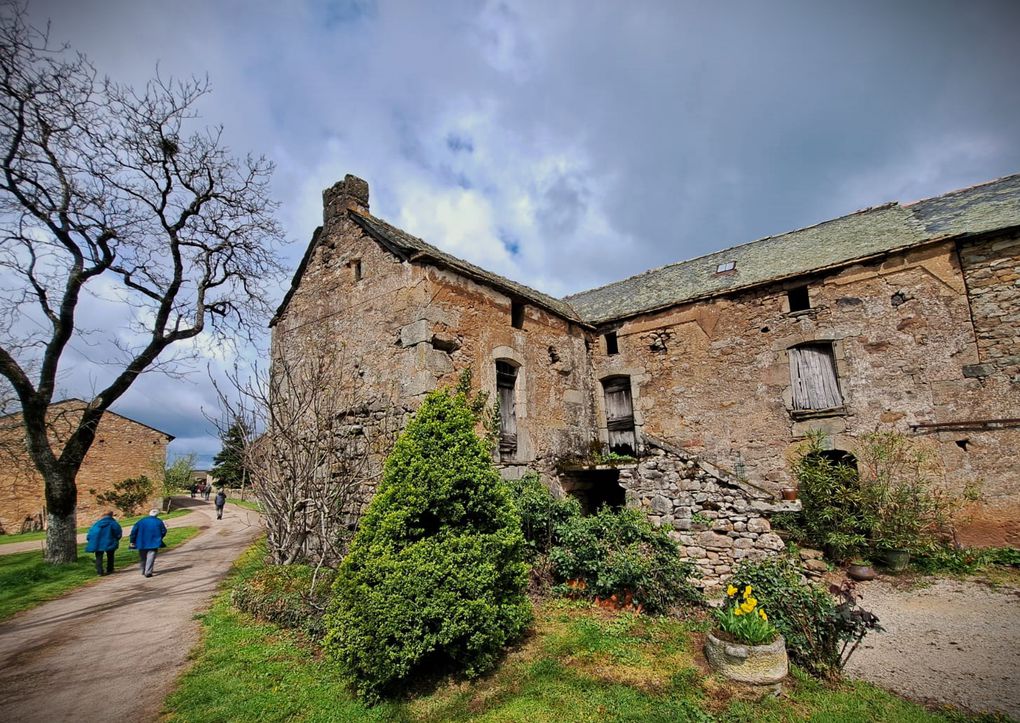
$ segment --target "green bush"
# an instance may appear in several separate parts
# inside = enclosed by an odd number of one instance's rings
[[[358,693],[373,702],[414,678],[455,671],[474,677],[495,666],[505,646],[520,636],[530,621],[530,604],[524,593],[528,569],[524,561],[524,541],[519,521],[505,486],[491,462],[490,447],[474,433],[481,413],[463,391],[438,390],[429,395],[396,443],[385,464],[383,478],[338,573],[327,619],[326,649],[341,662]]]
[[[865,635],[872,630],[881,630],[877,617],[859,607],[850,587],[833,589],[834,596],[817,585],[804,581],[800,569],[787,558],[771,558],[761,561],[745,561],[738,565],[729,584],[741,591],[750,584],[757,598],[768,601],[769,620],[784,637],[792,661],[814,674],[829,678],[838,674]]]
[[[794,472],[797,477],[802,508],[799,530],[787,520],[782,521],[795,529],[794,538],[800,537],[813,545],[824,549],[830,558],[840,561],[860,555],[867,547],[875,522],[875,510],[866,488],[862,486],[857,469],[851,465],[834,462],[823,456],[820,435],[812,435],[794,463]]]
[[[932,545],[911,555],[911,566],[918,570],[927,573],[941,573],[972,574],[994,565],[1020,567],[1020,551],[1012,548],[961,548],[944,545]]]
[[[576,499],[569,497],[562,500],[556,499],[535,474],[529,474],[520,479],[507,482],[514,505],[521,520],[521,527],[531,560],[548,553],[556,541],[556,528],[563,523],[582,514],[580,505]]]
[[[677,544],[663,528],[653,526],[640,511],[632,509],[612,510],[603,506],[595,515],[585,517],[575,516],[561,523],[556,530],[558,541],[549,553],[554,573],[561,582],[556,592],[591,598],[608,599],[615,595],[622,601],[629,595],[634,602],[650,613],[662,613],[683,602],[701,603],[701,594],[691,581],[695,576],[695,565],[682,557]]]
[[[99,494],[95,497],[100,504],[111,504],[118,508],[124,515],[129,516],[137,513],[140,507],[146,503],[152,495],[154,486],[147,476],[143,475],[136,478],[129,478],[115,484],[113,489]]]
[[[231,600],[235,607],[261,620],[304,631],[314,639],[322,638],[325,632],[323,618],[335,572],[328,568],[321,568],[312,588],[314,568],[307,565],[269,565],[240,582],[232,591]]]

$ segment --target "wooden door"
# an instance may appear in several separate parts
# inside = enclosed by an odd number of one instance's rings
[[[605,403],[610,452],[621,454],[634,455],[636,448],[635,428],[630,383],[630,377],[614,377],[604,381]]]

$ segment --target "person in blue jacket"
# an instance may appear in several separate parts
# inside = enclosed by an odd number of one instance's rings
[[[140,563],[142,574],[146,577],[152,577],[157,550],[165,545],[163,539],[167,533],[167,529],[163,521],[158,518],[159,509],[152,509],[147,517],[140,519],[132,528],[130,535],[130,547],[138,550],[140,557]]]
[[[86,552],[93,552],[95,556],[95,567],[98,575],[111,574],[114,570],[114,563],[115,551],[119,546],[119,542],[122,536],[122,529],[118,522],[114,519],[112,511],[108,511],[89,528],[87,535]],[[106,567],[104,573],[103,562],[104,552],[106,556]]]

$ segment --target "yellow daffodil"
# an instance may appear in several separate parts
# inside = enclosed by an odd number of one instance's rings
[[[733,597],[738,591],[738,589],[731,584],[727,587],[727,593],[728,597]]]
[[[763,609],[759,609],[758,612],[760,617],[763,621],[767,621],[769,619]]]
[[[743,611],[740,606],[736,606],[734,609],[734,615],[736,616],[740,616],[744,614]]]
[[[746,599],[750,597],[752,591],[752,587],[751,585],[747,585],[744,590],[743,597]]]
[[[746,601],[739,606],[743,611],[745,613],[751,613],[755,608],[756,604],[750,601]]]

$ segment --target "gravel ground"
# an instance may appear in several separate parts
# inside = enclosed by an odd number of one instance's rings
[[[981,582],[940,579],[928,587],[912,588],[897,580],[878,580],[858,585],[862,606],[878,615],[885,632],[869,635],[851,659],[846,671],[850,676],[866,680],[920,702],[946,703],[975,712],[1000,712],[1020,720],[1020,589],[994,588]]]

